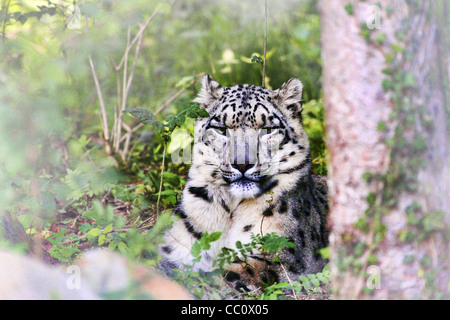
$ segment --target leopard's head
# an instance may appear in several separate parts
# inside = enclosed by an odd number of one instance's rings
[[[202,87],[198,96],[194,101],[199,103],[209,113],[211,117],[198,120],[195,127],[195,136],[193,165],[197,168],[197,172],[208,175],[209,182],[218,183],[227,187],[231,195],[242,198],[254,198],[269,191],[278,185],[282,185],[285,178],[302,171],[306,172],[310,170],[309,149],[308,139],[302,125],[302,82],[296,78],[290,78],[278,91],[252,85],[239,85],[231,87],[223,87],[207,75],[202,79]]]

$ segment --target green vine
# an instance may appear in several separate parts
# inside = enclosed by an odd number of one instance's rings
[[[366,269],[371,265],[377,264],[377,251],[386,235],[387,229],[382,218],[394,210],[403,210],[407,218],[407,227],[396,234],[399,242],[410,243],[415,247],[420,242],[427,241],[438,232],[442,232],[445,228],[443,211],[430,211],[421,205],[420,196],[416,197],[421,187],[418,174],[426,168],[426,154],[428,150],[428,132],[433,132],[433,123],[424,106],[416,97],[419,84],[413,71],[412,60],[417,50],[415,40],[408,38],[409,31],[413,30],[409,19],[405,19],[400,29],[396,33],[395,42],[389,44],[387,35],[379,30],[370,29],[362,22],[360,35],[372,47],[384,52],[387,66],[382,72],[386,75],[381,84],[385,93],[389,96],[393,106],[388,123],[382,122],[378,123],[377,129],[384,134],[386,144],[389,149],[389,159],[388,168],[382,172],[365,172],[362,177],[373,191],[366,196],[368,206],[363,216],[353,226],[365,236],[357,238],[350,234],[344,234],[342,240],[344,245],[339,248],[335,260],[340,277],[346,277],[350,274],[357,275],[359,279],[352,294],[355,299],[363,292],[370,295],[374,291],[363,285],[368,276]],[[434,298],[442,297],[435,279],[438,270],[432,267],[431,257],[427,254],[419,256],[410,255],[404,258],[404,264],[416,263],[419,278],[425,283],[424,295]],[[416,2],[409,4],[410,14],[423,14],[421,6]],[[415,200],[405,207],[402,202],[400,209],[399,199],[409,194],[415,196]],[[348,15],[353,15],[354,11],[353,5],[349,2],[345,8]]]
[[[414,55],[414,44],[406,40],[405,36],[409,28],[408,23],[404,23],[403,27],[396,35],[397,43],[391,44],[385,55],[387,67],[382,71],[386,76],[382,83],[383,90],[389,95],[394,107],[390,117],[393,129],[383,122],[378,123],[378,130],[386,134],[385,144],[390,148],[390,164],[386,173],[373,173],[367,172],[363,175],[363,179],[377,190],[367,196],[368,208],[365,212],[364,218],[359,219],[355,227],[368,236],[370,243],[354,243],[356,258],[365,254],[366,263],[376,263],[376,257],[374,253],[378,246],[385,237],[387,227],[382,221],[383,216],[399,206],[398,199],[402,194],[415,194],[420,188],[418,173],[426,167],[427,136],[423,132],[433,130],[432,123],[423,106],[415,102],[413,98],[418,86],[415,76],[407,67]],[[399,240],[403,242],[420,242],[428,239],[437,232],[444,230],[444,212],[440,211],[427,212],[416,200],[405,208],[408,226],[397,234]],[[374,33],[370,31],[361,33],[367,42],[376,45],[383,45],[386,40],[386,35],[382,33],[374,37]],[[418,262],[421,267],[419,276],[425,277],[425,270],[430,269],[429,256],[425,255]],[[426,276],[425,281],[431,293],[435,287],[433,277]],[[351,264],[355,273],[359,272],[362,264],[358,259],[353,259],[357,261]],[[418,257],[409,256],[405,258],[404,264],[413,263]],[[412,3],[410,7],[411,12],[419,12],[418,4]]]

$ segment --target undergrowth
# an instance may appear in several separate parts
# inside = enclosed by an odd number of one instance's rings
[[[176,152],[192,144],[194,118],[208,115],[191,102],[198,91],[198,76],[207,71],[225,87],[240,83],[261,84],[261,67],[259,41],[263,33],[251,23],[245,22],[248,32],[242,33],[241,16],[222,2],[208,2],[199,13],[192,0],[191,6],[181,3],[133,1],[101,2],[87,0],[77,4],[72,1],[50,2],[35,5],[16,1],[2,1],[0,13],[0,51],[3,58],[0,62],[0,198],[0,215],[6,212],[17,218],[27,235],[35,244],[22,243],[12,245],[0,239],[0,247],[28,252],[39,246],[43,261],[52,264],[73,264],[85,250],[101,247],[114,250],[133,260],[149,266],[157,266],[159,258],[156,247],[164,231],[172,222],[171,212],[181,196],[190,165],[174,161]],[[277,88],[291,76],[301,77],[304,84],[304,125],[311,141],[311,154],[314,173],[326,174],[323,116],[320,82],[319,17],[312,2],[308,5],[295,5],[296,10],[282,10],[272,17],[268,38],[266,86]],[[312,297],[327,277],[327,272],[261,288],[261,292],[244,295],[222,289],[220,269],[234,251],[228,251],[217,263],[217,272],[180,271],[179,281],[190,288],[197,298],[238,296],[247,299],[278,299],[303,294]],[[250,244],[241,244],[243,248],[269,250],[270,238],[261,237]],[[148,119],[141,125],[133,116],[138,112]],[[193,249],[194,255],[206,249],[205,241]]]

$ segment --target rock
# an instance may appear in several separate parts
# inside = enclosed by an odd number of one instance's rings
[[[81,268],[82,275],[96,292],[103,296],[114,296],[126,293],[132,296],[126,296],[126,298],[140,297],[161,300],[183,300],[192,299],[188,293],[178,284],[165,278],[149,267],[129,262],[118,254],[105,249],[94,249],[84,254],[78,263]]]
[[[48,266],[39,261],[32,258],[1,250],[0,251],[0,300],[39,300],[60,299],[65,300],[96,299],[100,298],[81,280],[79,289],[70,285],[73,274],[68,274],[57,268]]]
[[[118,254],[105,249],[96,249],[85,252],[75,265],[54,267],[46,265],[38,260],[6,251],[0,249],[0,299],[31,299],[35,300],[46,299],[78,300],[83,299],[91,300],[104,298],[119,299],[134,299],[147,298],[163,300],[182,300],[191,299],[190,295],[179,285],[165,278],[149,267],[130,262]]]

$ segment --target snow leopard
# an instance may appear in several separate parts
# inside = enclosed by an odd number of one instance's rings
[[[167,271],[174,268],[183,269],[185,265],[193,265],[194,270],[211,271],[223,247],[238,251],[236,245],[250,243],[253,235],[267,235],[272,233],[284,237],[296,245],[288,247],[275,259],[264,252],[252,252],[247,256],[233,261],[225,267],[225,279],[237,290],[251,290],[265,283],[276,283],[288,280],[297,280],[299,275],[321,272],[327,262],[319,252],[328,246],[328,234],[327,219],[328,207],[326,178],[312,174],[312,168],[308,138],[302,124],[302,81],[292,77],[277,90],[246,84],[224,87],[205,74],[198,96],[193,100],[211,116],[196,120],[194,131],[193,158],[182,197],[172,213],[178,218],[166,233],[159,250],[163,258],[161,264]],[[201,261],[193,264],[192,245],[206,233],[222,232],[219,240],[211,243],[211,249],[203,251]]]

